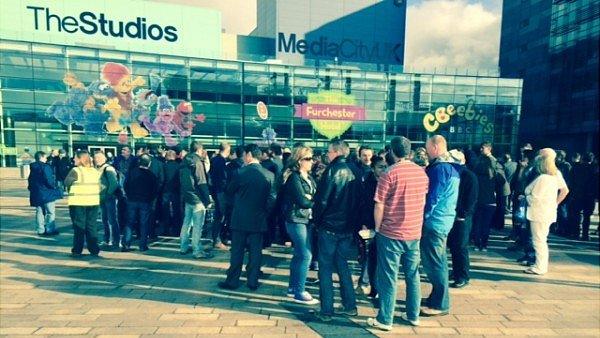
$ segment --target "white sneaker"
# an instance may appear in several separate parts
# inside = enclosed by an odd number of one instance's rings
[[[401,313],[401,316],[400,316],[402,320],[409,323],[413,326],[420,326],[420,321],[419,319],[413,320],[409,320],[406,313]]]
[[[294,302],[306,305],[314,305],[319,304],[319,301],[315,299],[306,291],[299,296],[294,296],[293,300]]]
[[[376,328],[383,331],[391,331],[392,329],[392,325],[385,325],[378,322],[376,318],[368,318],[367,321],[367,325],[371,327]]]

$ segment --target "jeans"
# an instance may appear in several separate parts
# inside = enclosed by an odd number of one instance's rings
[[[96,225],[99,208],[98,206],[69,206],[69,212],[73,225],[74,232],[72,254],[81,254],[84,246],[84,239],[87,244],[88,251],[93,255],[97,255],[100,250],[97,241],[97,229]]]
[[[289,288],[294,290],[296,296],[300,296],[305,290],[305,286],[310,263],[312,258],[311,247],[311,236],[312,231],[311,227],[305,224],[299,224],[286,222],[286,230],[292,241],[293,245],[293,256],[290,265],[290,273]]]
[[[377,263],[377,247],[375,239],[365,240],[361,238],[360,241],[362,242],[361,249],[362,251],[360,259],[361,270],[359,280],[359,285],[364,286],[371,285],[371,294],[376,294],[375,278]]]
[[[184,218],[180,234],[180,252],[187,252],[190,240],[190,231],[192,236],[191,243],[194,255],[198,255],[204,250],[201,241],[201,235],[204,224],[206,212],[205,206],[202,203],[194,204],[185,203]]]
[[[479,248],[487,248],[490,231],[490,228],[492,224],[496,209],[496,206],[492,205],[477,205],[475,213],[473,217],[474,227],[473,226],[474,238],[475,246]]]
[[[151,202],[142,202],[127,200],[127,225],[124,232],[122,244],[123,248],[130,248],[131,242],[132,242],[133,230],[135,223],[139,221],[139,246],[140,250],[144,250],[148,248],[148,229],[150,220],[151,208]]]
[[[100,203],[101,215],[102,221],[104,229],[104,242],[107,243],[112,242],[112,245],[118,247],[119,243],[120,235],[120,229],[119,224],[117,220],[117,211],[116,198],[112,196],[108,196]]]
[[[470,279],[469,274],[470,264],[468,243],[469,245],[469,238],[472,226],[472,218],[470,216],[465,218],[465,220],[461,221],[456,220],[453,227],[448,236],[448,246],[450,250],[452,258],[452,272],[453,280],[457,282],[463,281],[467,281]]]
[[[55,201],[49,202],[41,206],[36,206],[36,232],[41,235],[41,234],[54,232],[56,230],[55,221]]]
[[[213,244],[218,244],[222,243],[221,235],[225,221],[226,204],[225,203],[225,192],[220,192],[215,194],[214,194],[213,198],[215,202],[214,219],[211,228]]]
[[[429,281],[432,285],[432,289],[431,293],[427,299],[427,306],[430,308],[445,311],[449,310],[450,305],[448,285],[448,266],[446,248],[447,235],[435,231],[430,229],[424,228],[422,238],[420,243],[423,266]]]
[[[377,317],[377,321],[385,325],[392,325],[396,303],[397,289],[397,279],[400,263],[405,277],[406,287],[406,312],[409,320],[417,320],[419,317],[421,296],[419,268],[420,259],[419,240],[404,241],[400,240],[395,240],[377,233],[376,239],[377,245],[377,286],[379,294],[380,306]]]
[[[337,234],[324,230],[319,230],[319,236],[318,240],[319,254],[318,260],[319,264],[319,269],[318,273],[320,284],[320,289],[321,313],[324,315],[333,315],[334,311],[334,298],[333,281],[332,277],[334,269],[336,269],[339,277],[340,283],[342,304],[346,310],[356,309],[356,299],[350,269],[349,271],[348,262],[353,243],[353,234]]]
[[[162,212],[162,229],[165,234],[176,234],[180,233],[181,220],[180,203],[180,198],[178,193],[172,192],[164,192],[162,196],[161,204]]]
[[[547,241],[548,233],[549,235],[550,224],[546,222],[540,222],[532,221],[530,222],[532,241],[535,252],[535,264],[532,268],[543,274],[548,271],[548,267],[549,253]]]

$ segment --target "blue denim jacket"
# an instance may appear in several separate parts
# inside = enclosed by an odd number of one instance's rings
[[[456,215],[456,207],[459,193],[460,173],[462,169],[461,164],[453,162],[450,156],[443,155],[431,163],[425,170],[429,178],[429,191],[426,198],[424,228],[434,231],[443,235],[447,235],[450,231],[453,225]]]

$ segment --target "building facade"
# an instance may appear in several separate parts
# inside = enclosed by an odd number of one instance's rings
[[[523,88],[522,115],[519,135],[521,142],[531,142],[537,147],[547,146],[572,151],[598,151],[598,49],[598,40],[600,36],[600,0],[559,0],[549,1],[529,0],[527,1],[505,1],[503,5],[502,28],[500,55],[500,71],[502,77],[516,77],[524,79]]]
[[[105,147],[116,151],[119,145],[178,144],[185,146],[193,139],[199,139],[212,149],[224,140],[236,145],[253,141],[264,145],[274,142],[289,145],[299,141],[315,147],[325,147],[329,139],[340,136],[355,146],[366,143],[380,149],[394,135],[404,135],[422,146],[429,135],[444,134],[453,146],[474,145],[487,140],[494,142],[499,152],[515,150],[521,107],[521,80],[508,78],[406,73],[374,70],[372,64],[349,63],[291,64],[267,62],[271,55],[264,55],[264,61],[255,61],[256,51],[269,44],[269,38],[255,36],[231,38],[227,33],[207,41],[219,40],[213,46],[191,47],[181,55],[169,53],[170,41],[149,41],[152,48],[132,43],[110,46],[92,36],[69,33],[76,37],[77,43],[63,40],[64,28],[74,30],[67,23],[80,12],[113,18],[112,34],[120,25],[132,27],[138,22],[154,22],[166,32],[167,25],[175,28],[178,38],[185,39],[189,32],[175,20],[162,22],[150,12],[131,18],[122,13],[112,14],[104,4],[101,11],[76,10],[75,16],[42,0],[22,1],[21,24],[34,23],[34,11],[26,7],[51,8],[48,22],[56,31],[52,37],[45,36],[46,10],[39,9],[37,35],[2,35],[0,42],[0,132],[5,165],[14,165],[23,149],[44,150],[63,148],[68,150]],[[162,4],[158,11],[187,12],[187,7]],[[183,101],[190,103],[194,113],[179,110]],[[125,36],[116,38],[120,44],[128,40]],[[210,11],[203,16],[219,18]],[[222,53],[220,57],[211,56],[219,49]],[[79,26],[89,30],[90,24]],[[103,33],[99,24],[97,34]],[[273,37],[271,48],[277,43]]]

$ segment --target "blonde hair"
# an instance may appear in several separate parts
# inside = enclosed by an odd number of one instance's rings
[[[556,153],[553,149],[549,148],[545,148],[540,150],[538,155],[535,160],[536,168],[540,174],[546,174],[556,176],[558,172],[558,169],[555,162],[556,160]]]
[[[283,182],[284,184],[293,172],[298,172],[300,168],[300,161],[304,158],[308,157],[313,154],[312,148],[305,146],[301,146],[293,149],[292,153],[288,160],[288,164],[286,169],[283,174]]]
[[[88,167],[92,167],[92,160],[88,151],[84,150],[81,150],[76,153],[76,156],[78,160],[78,166]]]

